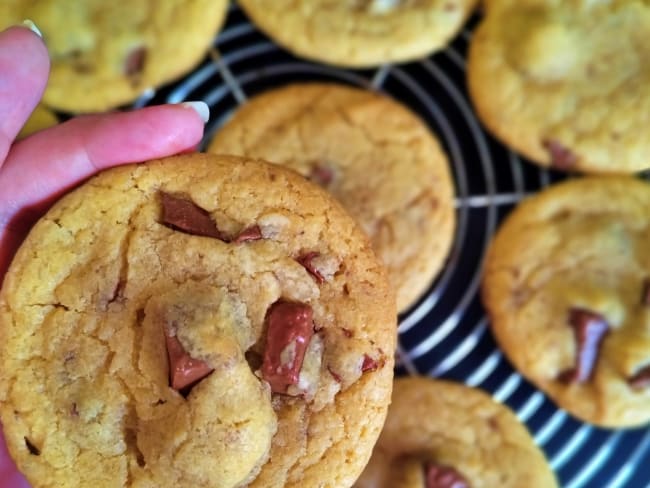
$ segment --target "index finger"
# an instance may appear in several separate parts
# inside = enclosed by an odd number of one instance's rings
[[[23,476],[18,470],[13,461],[10,457],[7,450],[4,438],[0,429],[0,488],[29,488],[30,486]]]
[[[16,136],[41,98],[47,82],[50,64],[46,47],[39,36],[26,27],[15,26],[0,33],[0,167],[1,167]]]

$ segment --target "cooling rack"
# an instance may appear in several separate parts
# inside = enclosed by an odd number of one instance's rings
[[[632,430],[604,430],[579,422],[560,410],[513,369],[496,345],[489,330],[489,323],[479,299],[480,270],[487,246],[501,219],[525,196],[534,193],[565,176],[530,164],[500,144],[486,133],[474,114],[465,88],[465,60],[475,18],[449,48],[426,59],[402,65],[387,65],[371,70],[345,70],[297,59],[275,44],[252,25],[237,6],[231,5],[226,26],[215,40],[211,52],[200,66],[183,79],[156,92],[147,92],[135,103],[135,107],[158,103],[175,103],[187,100],[204,100],[211,108],[212,117],[207,127],[202,148],[233,112],[251,96],[267,89],[298,81],[334,81],[381,91],[399,100],[421,116],[440,140],[450,159],[456,188],[457,229],[452,250],[444,270],[423,298],[409,311],[400,317],[397,373],[428,375],[456,380],[488,391],[498,400],[510,406],[528,427],[545,454],[564,488],[638,488],[650,486],[650,432],[647,428]]]

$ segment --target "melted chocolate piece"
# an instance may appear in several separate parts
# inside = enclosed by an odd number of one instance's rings
[[[162,220],[165,225],[173,229],[193,235],[217,238],[225,242],[225,240],[215,223],[207,212],[189,200],[161,192],[163,212]]]
[[[566,171],[574,169],[578,159],[576,155],[556,140],[547,140],[542,143],[545,149],[549,152],[551,159],[551,167],[555,169]]]
[[[650,278],[646,278],[643,283],[642,288],[642,294],[641,301],[642,305],[650,307]]]
[[[312,261],[316,257],[320,256],[320,252],[308,252],[308,253],[298,257],[296,260],[313,276],[317,283],[322,284],[325,280],[321,273],[313,266]]]
[[[373,371],[377,370],[379,368],[380,364],[379,362],[368,355],[364,353],[364,356],[362,366],[362,372]]]
[[[39,456],[41,453],[40,449],[35,446],[27,437],[24,437],[25,444],[27,448],[31,455]]]
[[[249,241],[259,240],[263,238],[260,228],[256,225],[243,229],[240,233],[233,241],[235,243],[241,243]]]
[[[201,360],[193,359],[185,350],[176,336],[171,336],[166,329],[165,334],[169,363],[170,386],[177,391],[185,390],[196,384],[210,374],[213,370],[208,364]],[[184,392],[189,394],[189,391]]]
[[[628,379],[628,383],[632,388],[637,389],[644,389],[650,387],[650,365],[648,365],[638,371],[638,372]]]
[[[426,488],[469,488],[469,484],[465,478],[457,471],[451,467],[439,465],[432,463],[427,463],[424,467],[425,472]]]
[[[334,172],[332,168],[326,165],[322,164],[315,164],[312,168],[309,178],[312,181],[322,187],[327,187],[332,183],[334,176]]]
[[[572,308],[569,313],[569,323],[574,329],[577,348],[576,360],[576,364],[575,368],[562,372],[558,379],[563,382],[570,382],[583,383],[590,380],[597,361],[600,348],[602,341],[609,331],[609,325],[603,316],[599,314],[588,310],[576,308]]]
[[[327,367],[329,373],[331,374],[335,381],[339,382],[337,383],[342,383],[342,379],[340,375],[338,374],[333,370],[332,370],[330,366]]]
[[[267,313],[267,330],[266,343],[262,367],[262,377],[270,384],[272,392],[286,394],[288,386],[297,384],[307,348],[314,333],[313,316],[312,308],[308,304],[279,301],[271,305]]]
[[[140,46],[130,51],[125,59],[124,64],[123,71],[126,76],[131,77],[139,75],[143,70],[147,55],[147,50],[144,46]]]

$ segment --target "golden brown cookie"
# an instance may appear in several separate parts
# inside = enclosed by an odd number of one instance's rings
[[[331,197],[293,172],[258,161],[208,155],[186,155],[103,172],[58,202],[32,230],[13,261],[0,296],[0,414],[10,452],[34,487],[190,487],[203,486],[242,487],[350,486],[364,467],[383,423],[390,398],[396,330],[394,296],[364,234]]]
[[[630,177],[590,177],[557,184],[530,198],[517,207],[498,231],[487,256],[482,287],[483,300],[491,318],[493,331],[501,347],[517,369],[563,408],[582,420],[607,427],[625,427],[646,424],[650,419],[650,217],[650,184]]]
[[[48,85],[44,95],[44,103],[57,109],[73,112],[87,112],[104,110],[132,102],[147,89],[157,87],[186,73],[199,63],[223,22],[228,6],[227,0],[158,0],[147,2],[88,0],[81,2],[65,0],[40,0],[36,2],[23,0],[3,0],[0,4],[0,29],[18,23],[25,19],[33,20],[42,33],[52,61]]]
[[[286,166],[317,182],[335,196],[358,222],[370,237],[375,250],[387,266],[390,280],[396,289],[398,311],[405,311],[424,293],[442,267],[451,245],[455,226],[455,214],[453,206],[453,186],[447,160],[438,143],[424,123],[405,107],[390,99],[372,92],[340,85],[312,83],[292,85],[267,92],[252,99],[218,132],[209,147],[209,152],[257,157]]]
[[[22,138],[55,125],[58,123],[58,117],[50,110],[41,104],[39,104],[34,110],[17,136],[18,139]]]
[[[484,391],[457,383],[421,377],[395,379],[392,401],[384,428],[368,465],[354,487],[359,488],[509,488],[551,488],[558,485],[542,451],[535,444],[527,429],[507,406],[495,401]]]
[[[445,47],[461,28],[476,5],[477,0],[354,0],[334,2],[325,0],[302,0],[297,2],[288,0],[238,0],[240,4],[256,25],[277,42],[299,56],[340,66],[369,67],[388,62],[403,62],[420,58]]]
[[[646,1],[611,1],[492,0],[486,4],[486,15],[473,36],[469,52],[468,71],[469,89],[479,116],[490,131],[506,144],[538,164],[562,170],[592,173],[630,173],[649,168],[650,136],[647,130],[650,103],[650,4]]]

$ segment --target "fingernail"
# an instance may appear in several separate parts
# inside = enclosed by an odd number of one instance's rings
[[[42,39],[43,37],[42,33],[41,32],[35,24],[34,22],[29,19],[24,19],[21,25],[27,28],[28,28]]]
[[[202,101],[190,101],[186,102],[180,103],[181,106],[193,109],[201,118],[205,124],[209,121],[210,113],[208,105]]]

